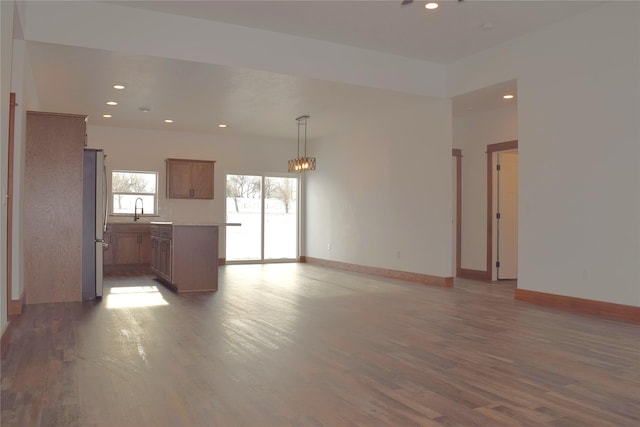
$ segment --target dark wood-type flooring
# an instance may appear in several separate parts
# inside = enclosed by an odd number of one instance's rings
[[[457,280],[453,289],[426,286],[303,264],[221,266],[218,293],[174,294],[149,276],[109,278],[102,302],[30,305],[12,327],[12,343],[2,362],[2,426],[373,426],[640,426],[640,325],[554,310],[514,301],[512,284]]]

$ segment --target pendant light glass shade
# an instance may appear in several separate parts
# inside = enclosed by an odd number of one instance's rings
[[[297,172],[301,173],[317,169],[316,168],[316,157],[307,157],[306,152],[306,132],[308,115],[304,115],[297,118],[296,119],[298,127],[298,154],[296,158],[288,161],[288,172]],[[300,157],[300,128],[304,126],[304,155]]]
[[[292,159],[288,161],[288,172],[304,172],[316,169],[316,159],[313,157],[299,157],[301,158]]]

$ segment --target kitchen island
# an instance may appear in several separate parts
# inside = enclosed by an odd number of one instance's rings
[[[240,225],[236,224],[175,224],[171,222],[151,222],[151,243],[152,247],[151,260],[151,268],[161,281],[177,292],[189,292],[216,291],[218,287],[218,235],[219,225]]]

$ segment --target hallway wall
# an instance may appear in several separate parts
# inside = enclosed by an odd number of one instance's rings
[[[628,305],[640,306],[640,146],[640,87],[638,80],[640,69],[640,2],[609,2],[587,12],[451,64],[448,69],[449,91],[452,96],[515,78],[518,82],[518,134],[520,161],[519,288],[529,290]]]

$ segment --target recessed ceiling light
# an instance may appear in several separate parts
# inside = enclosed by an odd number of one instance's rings
[[[110,118],[113,116],[110,114],[103,114],[102,117],[105,118]]]
[[[228,126],[225,124],[218,124],[218,127],[221,128],[225,128]]]
[[[173,120],[169,119],[165,119],[164,122],[167,123],[173,123]]]
[[[114,101],[107,101],[106,104],[112,106],[118,105],[118,103]]]
[[[432,10],[438,8],[439,4],[434,2],[430,2],[425,5],[426,10],[427,9]]]
[[[507,94],[502,97],[505,99],[513,99],[514,97],[515,96],[511,94]]]
[[[112,86],[114,87],[112,88],[116,89],[121,90],[125,89],[125,86],[123,85],[117,84]]]

